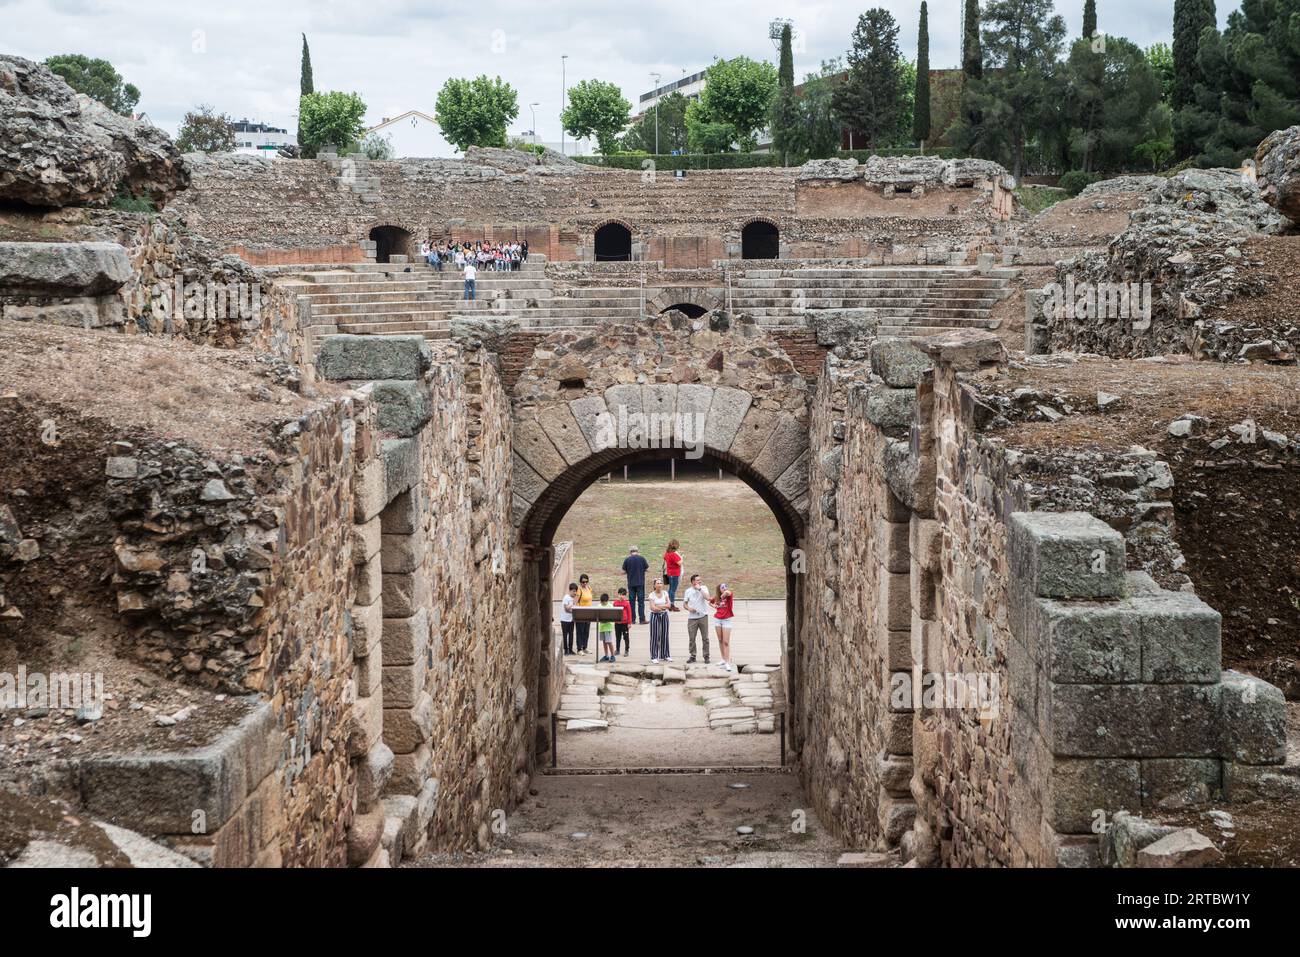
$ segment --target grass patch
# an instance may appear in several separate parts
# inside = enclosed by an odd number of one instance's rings
[[[1015,190],[1015,194],[1022,204],[1031,214],[1036,215],[1069,197],[1066,190],[1056,187],[1031,185],[1019,187]]]
[[[666,541],[677,537],[686,560],[678,593],[680,603],[690,575],[699,572],[712,591],[721,580],[730,584],[738,599],[780,599],[785,597],[784,538],[775,517],[759,496],[739,479],[692,478],[675,481],[597,482],[586,490],[562,521],[554,540],[574,542],[575,576],[589,573],[596,596],[606,590],[613,598],[626,579],[620,568],[630,545],[637,544],[650,565],[646,585],[661,573]]]

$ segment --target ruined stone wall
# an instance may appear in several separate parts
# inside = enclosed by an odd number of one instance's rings
[[[530,249],[554,262],[594,260],[594,232],[609,221],[625,224],[632,233],[634,258],[664,262],[669,268],[706,269],[716,260],[741,257],[743,228],[758,217],[779,227],[784,256],[821,258],[883,256],[887,262],[964,262],[993,240],[997,225],[1013,214],[1014,201],[1001,185],[1000,167],[926,161],[924,170],[911,170],[905,161],[885,161],[864,167],[851,163],[828,171],[819,167],[689,171],[684,178],[568,165],[529,165],[449,160],[271,162],[251,157],[193,157],[194,185],[174,204],[190,228],[255,263],[359,260],[372,227],[394,226],[408,231],[417,242],[424,239],[529,241]]]
[[[536,670],[534,651],[521,638],[521,566],[510,523],[510,437],[508,403],[488,354],[448,344],[435,357],[419,337],[387,339],[340,336],[326,340],[319,360],[323,377],[364,384],[376,401],[375,455],[357,475],[356,619],[361,636],[358,689],[363,715],[353,753],[359,758],[358,818],[350,836],[349,863],[372,866],[395,865],[430,841],[439,849],[468,849],[486,841],[493,810],[509,810],[526,789],[535,711],[531,706]]]
[[[886,339],[870,344],[871,374],[861,360],[829,359],[812,412],[808,584],[796,668],[800,768],[818,810],[846,840],[857,845],[901,847],[905,860],[953,866],[1072,866],[1096,864],[1095,823],[1121,810],[1192,805],[1250,787],[1284,756],[1285,722],[1282,693],[1259,680],[1220,670],[1219,614],[1185,591],[1166,591],[1145,571],[1150,553],[1129,556],[1124,534],[1092,514],[1044,492],[1043,472],[1025,473],[1028,456],[987,429],[997,416],[981,390],[1004,356],[996,338],[961,333],[924,341],[925,353]],[[1087,500],[1128,532],[1130,516],[1098,495]],[[1140,488],[1127,507],[1149,510]]]

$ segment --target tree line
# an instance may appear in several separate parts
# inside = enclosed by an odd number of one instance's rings
[[[698,98],[671,91],[632,122],[631,105],[615,83],[587,78],[571,87],[560,121],[574,139],[594,139],[601,153],[717,153],[753,150],[766,130],[774,153],[787,165],[835,155],[844,147],[872,150],[948,146],[963,154],[996,160],[1016,175],[1069,173],[1077,184],[1117,171],[1159,171],[1172,165],[1238,165],[1270,131],[1300,123],[1300,0],[1243,0],[1218,29],[1215,0],[1173,0],[1172,42],[1142,47],[1099,24],[1095,0],[1084,0],[1081,35],[1071,37],[1052,0],[962,0],[960,70],[931,72],[928,2],[921,3],[914,59],[903,56],[897,23],[888,9],[872,7],[859,16],[844,56],[825,61],[796,86],[791,24],[781,27],[778,65],[742,56],[712,62]],[[435,98],[434,119],[454,147],[528,145],[507,133],[520,111],[517,91],[497,76],[447,79]],[[364,135],[365,104],[357,93],[316,92],[306,35],[302,36],[298,139],[304,157],[330,147],[386,159],[393,151],[386,139]],[[75,89],[129,116],[141,94],[106,61],[68,53],[44,61]],[[183,150],[217,151],[235,148],[229,117],[202,105],[186,115],[177,142]]]

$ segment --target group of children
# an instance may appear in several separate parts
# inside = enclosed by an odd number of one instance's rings
[[[632,608],[626,588],[618,588],[618,598],[612,602],[607,592],[600,594],[598,607],[622,609],[622,619],[618,621],[597,621],[597,631],[602,653],[599,662],[615,662],[621,646],[623,655],[630,654],[630,629],[632,622]],[[565,655],[587,654],[590,632],[590,622],[575,622],[572,613],[573,607],[588,607],[593,605],[593,594],[588,576],[583,574],[579,583],[570,583],[568,590],[562,601],[561,623]]]
[[[481,241],[471,244],[451,243],[440,241],[435,244],[421,243],[421,255],[433,267],[441,272],[445,263],[452,263],[459,270],[471,264],[478,269],[492,269],[498,271],[518,271],[528,259],[528,241],[516,243],[496,243]]]
[[[590,621],[575,621],[574,609],[580,607],[618,608],[622,611],[618,620],[597,621],[597,631],[602,653],[597,662],[615,663],[617,654],[630,655],[630,636],[634,607],[627,588],[619,588],[613,601],[605,591],[595,603],[589,577],[583,573],[578,582],[570,583],[561,603],[560,621],[565,655],[584,655],[588,653]],[[708,628],[709,613],[713,613],[717,630],[718,648],[721,654],[718,664],[728,670],[736,670],[730,659],[734,594],[726,584],[719,584],[717,596],[712,596],[699,575],[693,575],[685,597],[688,612],[689,664],[696,662],[696,637],[702,638],[705,663],[710,662]],[[673,662],[669,650],[669,612],[680,610],[666,589],[663,578],[655,578],[653,589],[646,599],[650,609],[650,662]]]

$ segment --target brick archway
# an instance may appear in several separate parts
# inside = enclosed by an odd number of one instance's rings
[[[754,259],[780,259],[781,228],[779,224],[771,218],[759,216],[750,218],[742,224],[740,230],[742,258],[747,260]]]
[[[703,287],[665,287],[647,302],[647,308],[654,313],[661,313],[676,305],[685,304],[693,305],[706,312],[723,308],[724,300],[723,290],[719,288]]]

